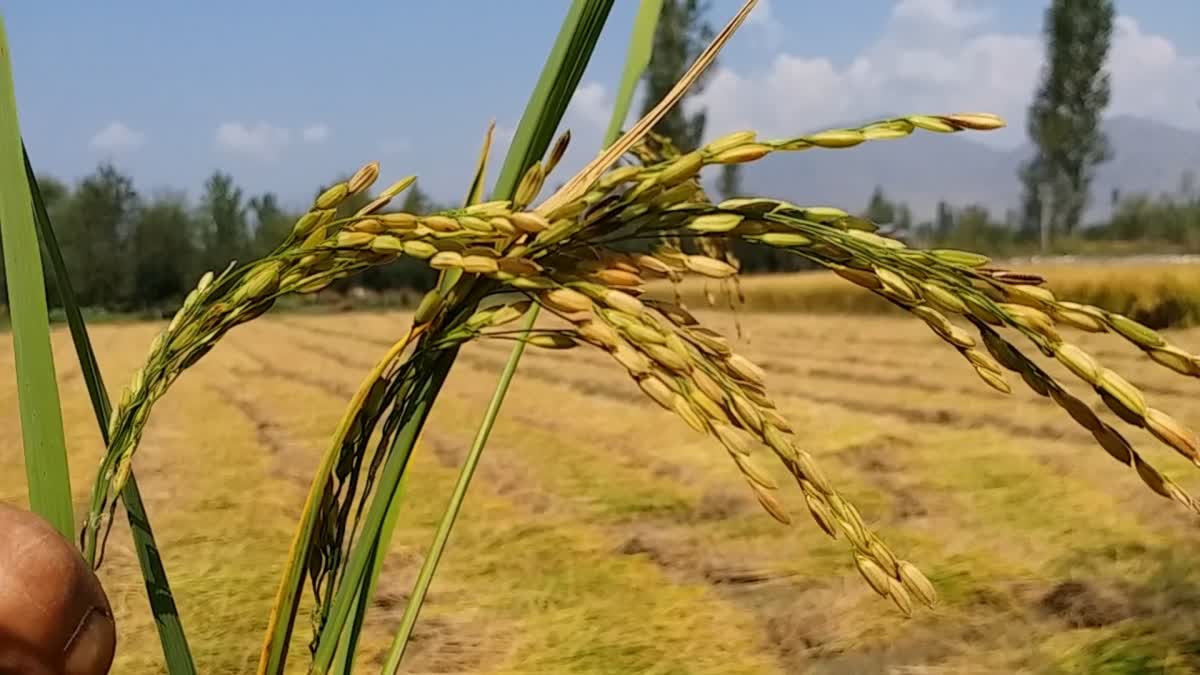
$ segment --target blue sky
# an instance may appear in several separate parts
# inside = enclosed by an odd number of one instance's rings
[[[237,3],[225,0],[194,3],[19,0],[2,8],[12,50],[22,129],[37,169],[74,181],[108,158],[132,175],[143,194],[168,186],[197,196],[204,177],[217,168],[229,171],[248,192],[274,191],[293,205],[309,198],[317,185],[372,159],[381,161],[386,179],[413,173],[437,196],[453,200],[463,191],[487,121],[497,120],[501,152],[519,116],[567,6],[566,0],[484,0]],[[1029,0],[856,0],[831,3],[764,1],[723,53],[718,69],[694,105],[708,108],[710,136],[749,126],[771,136],[797,134],[876,114],[984,110],[1004,115],[1013,124],[985,140],[1010,147],[1023,141],[1022,118],[1041,63],[1040,22],[1046,3]],[[1132,114],[1200,129],[1200,3],[1195,0],[1117,0],[1118,19],[1110,62],[1114,91],[1111,114]],[[566,122],[574,134],[573,151],[558,172],[563,178],[592,155],[606,121],[637,2],[619,0]],[[718,25],[737,9],[736,0],[714,0],[712,19]]]

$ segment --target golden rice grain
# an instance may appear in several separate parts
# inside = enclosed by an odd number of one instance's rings
[[[703,433],[707,432],[707,423],[703,415],[700,414],[684,396],[678,394],[674,394],[671,401],[671,409],[693,429],[698,432]]]
[[[913,612],[913,605],[910,595],[901,582],[894,578],[888,577],[887,581],[888,591],[888,595],[895,605],[906,617],[910,617]]]
[[[593,306],[592,301],[585,295],[571,288],[560,287],[541,294],[540,300],[549,307],[566,312],[589,311]]]
[[[655,375],[650,374],[642,377],[637,380],[639,386],[646,395],[665,409],[672,410],[676,394],[670,389],[662,379]]]
[[[682,155],[666,166],[657,177],[658,183],[666,187],[670,187],[688,179],[697,174],[703,166],[703,154],[699,151],[694,151]]]
[[[461,268],[463,264],[463,259],[462,255],[454,251],[440,251],[429,259],[429,266],[436,270],[444,270],[457,268]]]
[[[1069,343],[1063,343],[1056,346],[1055,351],[1055,357],[1075,375],[1089,384],[1095,385],[1099,379],[1101,368],[1091,356],[1077,346]]]
[[[754,142],[757,137],[757,133],[752,130],[739,130],[725,135],[706,144],[701,150],[704,154],[714,155],[738,146]]]
[[[751,482],[750,485],[759,503],[767,513],[780,523],[786,525],[791,525],[791,518],[784,507],[772,493]]]
[[[437,253],[437,248],[428,242],[416,240],[403,241],[403,251],[405,255],[420,259],[429,259]]]
[[[748,382],[761,386],[765,386],[765,379],[766,375],[762,368],[745,357],[736,353],[732,353],[725,360],[725,364],[732,372],[736,376]]]
[[[908,591],[924,604],[931,608],[937,604],[937,594],[933,585],[923,573],[914,565],[907,561],[899,561],[897,565],[898,577]]]
[[[733,458],[739,469],[747,479],[753,484],[769,490],[776,490],[778,486],[775,480],[759,466],[749,455],[731,450],[729,455]]]
[[[748,143],[724,150],[714,155],[711,159],[712,162],[718,164],[736,164],[754,161],[767,155],[772,151],[772,147],[768,145],[759,143]]]
[[[728,424],[715,422],[711,424],[713,432],[721,443],[733,454],[744,455],[749,455],[750,451],[750,441],[747,435],[741,431]]]
[[[335,207],[341,203],[349,195],[350,191],[349,186],[345,183],[338,183],[322,192],[315,201],[315,206],[320,209],[330,209]]]
[[[536,334],[532,335],[526,339],[528,344],[541,348],[559,350],[572,348],[577,346],[577,342],[569,336],[556,333],[551,334]]]
[[[1200,463],[1200,441],[1195,432],[1160,410],[1148,408],[1145,414],[1145,422],[1148,430],[1161,441],[1195,463]]]
[[[620,338],[617,332],[605,322],[596,320],[589,320],[581,324],[577,327],[577,331],[581,338],[595,345],[607,350],[615,349],[620,342]]]
[[[854,555],[855,566],[871,588],[882,597],[888,597],[890,593],[889,581],[890,577],[873,559],[861,554]]]
[[[684,260],[686,267],[690,270],[699,274],[710,277],[720,279],[727,278],[737,273],[736,268],[725,262],[705,256],[688,255]]]
[[[1144,397],[1138,389],[1118,374],[1108,368],[1102,368],[1095,384],[1098,389],[1110,396],[1131,412],[1137,417],[1145,417],[1147,407]]]

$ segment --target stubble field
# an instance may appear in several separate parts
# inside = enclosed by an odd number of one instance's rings
[[[799,492],[775,471],[795,523],[785,528],[763,513],[723,450],[647,400],[608,358],[592,351],[526,353],[422,616],[405,670],[428,673],[823,673],[1200,673],[1200,530],[1195,519],[1146,489],[1131,470],[1116,463],[1062,412],[1015,381],[1007,398],[980,383],[964,360],[915,320],[901,318],[742,314],[741,351],[765,367],[777,400],[830,476],[898,554],[919,564],[941,592],[941,605],[907,620],[863,584],[842,543],[826,538],[807,515]],[[410,322],[402,312],[269,316],[237,330],[176,384],[155,410],[135,466],[200,671],[214,674],[253,672],[267,614],[311,472],[359,379]],[[375,664],[385,647],[511,343],[472,344],[465,349],[419,443],[401,522],[370,619],[362,663]],[[156,636],[124,522],[113,531],[102,577],[118,615],[120,641],[115,673],[162,673]],[[1152,404],[1200,427],[1199,385],[1156,366],[1116,337],[1072,334],[1072,338],[1148,392]],[[54,335],[78,513],[82,512],[101,444],[67,334]],[[0,357],[0,500],[26,504],[10,337],[4,336]],[[108,383],[115,391],[138,365],[160,323],[97,325],[92,334]],[[1136,446],[1172,478],[1200,492],[1200,473],[1138,430],[1129,432]],[[700,314],[703,321],[733,336],[733,314]],[[1200,329],[1170,332],[1175,343],[1200,348]],[[301,621],[292,666],[300,673],[308,625]]]

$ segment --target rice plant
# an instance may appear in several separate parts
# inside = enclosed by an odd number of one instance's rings
[[[1198,503],[1149,464],[1120,431],[1036,363],[1028,348],[1063,365],[1125,425],[1148,430],[1167,447],[1200,464],[1198,438],[1117,373],[1065,338],[1059,327],[1116,333],[1158,365],[1187,376],[1200,376],[1200,358],[1122,314],[1057,298],[1041,277],[997,269],[984,257],[964,250],[918,250],[878,232],[876,224],[827,204],[799,205],[769,198],[710,200],[699,179],[707,167],[755,162],[774,153],[838,150],[925,133],[983,133],[1003,127],[1004,121],[987,113],[921,114],[779,139],[763,139],[749,129],[712,140],[696,151],[681,153],[649,130],[677,97],[668,98],[544,199],[544,187],[568,147],[568,133],[549,143],[569,96],[559,94],[534,98],[491,200],[482,199],[488,143],[462,207],[427,214],[407,213],[389,206],[416,178],[400,177],[354,215],[337,218],[338,205],[376,184],[382,168],[373,161],[319,195],[269,256],[204,273],[150,349],[103,425],[108,447],[97,469],[79,544],[86,562],[98,568],[119,500],[130,494],[139,443],[156,403],[231,330],[264,315],[283,295],[315,293],[334,282],[407,257],[422,261],[442,275],[393,344],[360,382],[313,476],[263,642],[259,673],[282,673],[304,593],[312,593],[310,673],[346,672],[402,499],[413,447],[460,348],[475,340],[508,340],[516,347],[422,574],[383,671],[395,672],[474,466],[523,348],[600,350],[649,399],[725,452],[766,514],[785,525],[793,518],[776,495],[785,488],[796,490],[818,530],[845,543],[847,560],[876,593],[907,615],[936,603],[936,590],[915,563],[888,545],[828,478],[773,398],[765,370],[734,350],[728,338],[701,323],[684,303],[647,298],[649,280],[679,283],[689,276],[716,281],[732,299],[738,294],[734,241],[772,247],[804,258],[921,320],[990,387],[1008,394],[1012,374],[1056,405],[1155,492],[1192,512]],[[571,49],[572,39],[594,42],[608,10],[605,2],[576,2],[539,89],[572,91],[588,56]],[[755,4],[748,1],[676,89],[680,93],[704,69]],[[779,486],[761,464],[772,459],[784,466],[796,485]]]

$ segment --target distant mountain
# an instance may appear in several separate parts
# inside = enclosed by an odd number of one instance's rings
[[[1019,165],[1033,153],[1029,144],[1014,150],[995,149],[970,138],[970,134],[950,135],[919,133],[906,139],[869,143],[845,150],[813,150],[797,153],[780,153],[746,166],[742,181],[746,193],[779,197],[801,204],[826,204],[853,210],[863,209],[877,184],[891,200],[909,204],[916,222],[932,218],[941,199],[956,207],[974,203],[988,207],[996,220],[1003,220],[1006,209],[1017,209],[1020,201]],[[1092,187],[1088,220],[1104,219],[1111,213],[1111,195],[1115,188],[1122,194],[1175,192],[1186,170],[1200,174],[1200,133],[1141,118],[1124,116],[1108,119],[1104,127],[1114,150],[1114,158],[1100,167]]]

